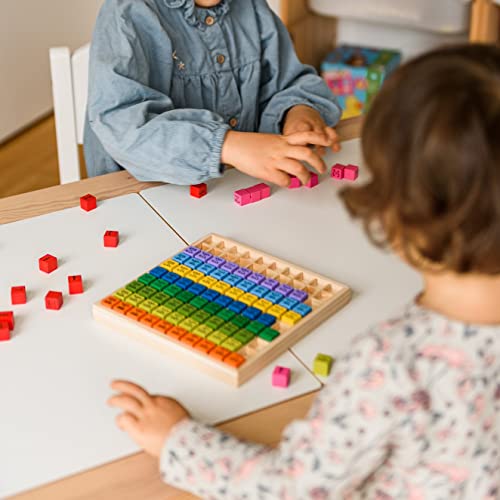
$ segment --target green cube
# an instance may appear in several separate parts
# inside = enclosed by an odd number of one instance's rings
[[[124,300],[127,303],[136,307],[146,299],[142,296],[137,294],[132,294]]]
[[[158,307],[158,304],[152,300],[151,299],[147,299],[149,300],[146,300],[140,304],[140,309],[144,310],[149,313],[150,313]]]
[[[132,295],[132,292],[126,289],[127,288],[123,288],[119,290],[117,290],[113,295],[123,301],[128,297]]]
[[[165,289],[168,285],[169,284],[165,281],[160,279],[158,279],[148,285],[150,286],[156,290],[161,291]]]
[[[234,352],[238,350],[242,347],[242,343],[238,341],[233,338],[227,338],[221,345],[221,347],[223,347],[227,349],[232,352]]]
[[[200,325],[195,329],[194,329],[192,333],[203,338],[207,338],[211,333],[212,335],[213,329],[205,325]]]
[[[197,310],[195,307],[189,304],[185,304],[176,311],[188,317],[195,313]]]
[[[147,299],[148,298],[149,298],[157,293],[157,290],[149,286],[144,286],[146,287],[141,288],[137,293]]]
[[[173,312],[174,312],[174,309],[164,305],[157,307],[152,314],[162,319],[163,319]]]
[[[209,303],[208,300],[205,299],[201,297],[198,296],[196,297],[189,303],[198,309],[201,309]]]
[[[196,311],[191,317],[195,320],[199,322],[200,324],[204,323],[210,318],[210,314],[208,312],[200,310]]]
[[[230,320],[230,322],[236,325],[237,327],[242,328],[243,328],[250,323],[250,320],[247,318],[241,315],[237,315]]]
[[[180,308],[183,304],[184,303],[175,298],[172,299],[171,299],[163,305],[165,305],[165,306],[173,309],[174,310]]]
[[[182,290],[181,288],[175,285],[170,285],[164,289],[163,292],[172,297],[174,297],[178,295]]]
[[[227,339],[228,337],[219,331],[216,331],[207,337],[207,340],[211,341],[217,345],[219,345]]]
[[[149,285],[156,280],[155,276],[152,275],[148,273],[147,273],[139,277],[137,281],[145,285]]]
[[[187,318],[184,315],[177,312],[174,312],[167,316],[166,320],[175,326],[179,326],[178,325]]]
[[[251,321],[246,327],[247,330],[256,335],[257,335],[262,332],[266,328],[264,324],[261,323],[256,321]]]
[[[225,322],[223,319],[216,316],[212,316],[212,317],[208,319],[205,323],[205,324],[214,330],[218,330]]]
[[[190,332],[192,332],[199,326],[198,322],[190,318],[187,318],[179,324],[180,327]]]
[[[258,334],[259,338],[260,338],[268,342],[272,341],[280,335],[278,331],[271,328],[266,328]]]
[[[250,332],[247,330],[240,330],[233,337],[231,337],[240,342],[244,345],[246,344],[255,338],[255,335]]]
[[[314,360],[313,367],[313,372],[317,375],[325,377],[329,375],[331,370],[332,365],[334,361],[332,357],[324,354],[318,353]]]
[[[158,304],[159,305],[163,304],[169,300],[170,300],[170,297],[166,294],[162,292],[157,292],[156,294],[150,297],[150,300],[152,300]]]
[[[223,307],[219,305],[212,302],[209,303],[202,309],[208,312],[212,315],[214,315],[218,313],[222,308]]]
[[[134,281],[128,284],[127,284],[125,288],[131,292],[133,293],[137,293],[140,290],[146,286],[142,283],[138,281]]]
[[[225,323],[219,330],[220,332],[229,337],[235,334],[239,329],[237,326],[231,323]]]
[[[227,309],[221,309],[217,314],[217,316],[225,320],[226,322],[231,320],[236,314],[236,313]]]
[[[185,303],[188,303],[196,297],[196,295],[188,291],[183,291],[176,295],[176,297],[179,301],[180,300]]]

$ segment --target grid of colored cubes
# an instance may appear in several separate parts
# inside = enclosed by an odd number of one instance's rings
[[[182,252],[149,271],[102,301],[102,305],[143,324],[178,341],[202,354],[237,368],[245,362],[245,357],[237,352],[256,338],[263,342],[273,342],[280,334],[275,327],[278,321],[285,325],[293,326],[313,310],[306,302],[308,298],[307,292],[296,289],[219,257],[203,251],[196,247],[189,247]]]
[[[264,183],[261,183],[245,189],[238,190],[234,192],[234,200],[236,204],[242,206],[260,201],[267,198],[271,196],[271,187]]]

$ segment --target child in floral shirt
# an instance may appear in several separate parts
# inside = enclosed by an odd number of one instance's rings
[[[409,500],[465,499],[500,500],[500,49],[486,46],[467,46],[442,49],[416,59],[397,71],[386,83],[368,115],[363,133],[363,151],[373,179],[366,185],[347,189],[341,194],[350,213],[362,220],[373,242],[387,246],[424,275],[424,290],[409,306],[361,336],[335,366],[331,381],[319,394],[306,419],[290,423],[276,449],[242,441],[191,419],[185,409],[172,399],[151,396],[133,383],[118,381],[111,386],[120,393],[110,399],[110,404],[123,410],[117,424],[150,453],[158,457],[164,481],[208,499],[388,499]]]

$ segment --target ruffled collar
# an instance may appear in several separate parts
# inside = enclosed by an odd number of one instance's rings
[[[202,28],[206,25],[197,17],[196,10],[195,0],[164,0],[165,4],[170,8],[175,8],[182,9],[186,20],[190,25]],[[214,7],[203,9],[219,18],[227,14],[231,0],[222,0],[219,4]]]

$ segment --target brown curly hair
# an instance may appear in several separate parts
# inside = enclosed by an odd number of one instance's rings
[[[462,273],[478,273],[492,275],[500,273],[500,48],[483,45],[467,45],[439,49],[422,56],[401,67],[389,78],[376,98],[363,126],[362,140],[363,156],[373,179],[363,186],[344,189],[341,195],[348,210],[353,216],[361,219],[369,236],[378,246],[395,248],[414,266],[424,268],[424,262],[431,267]]]

